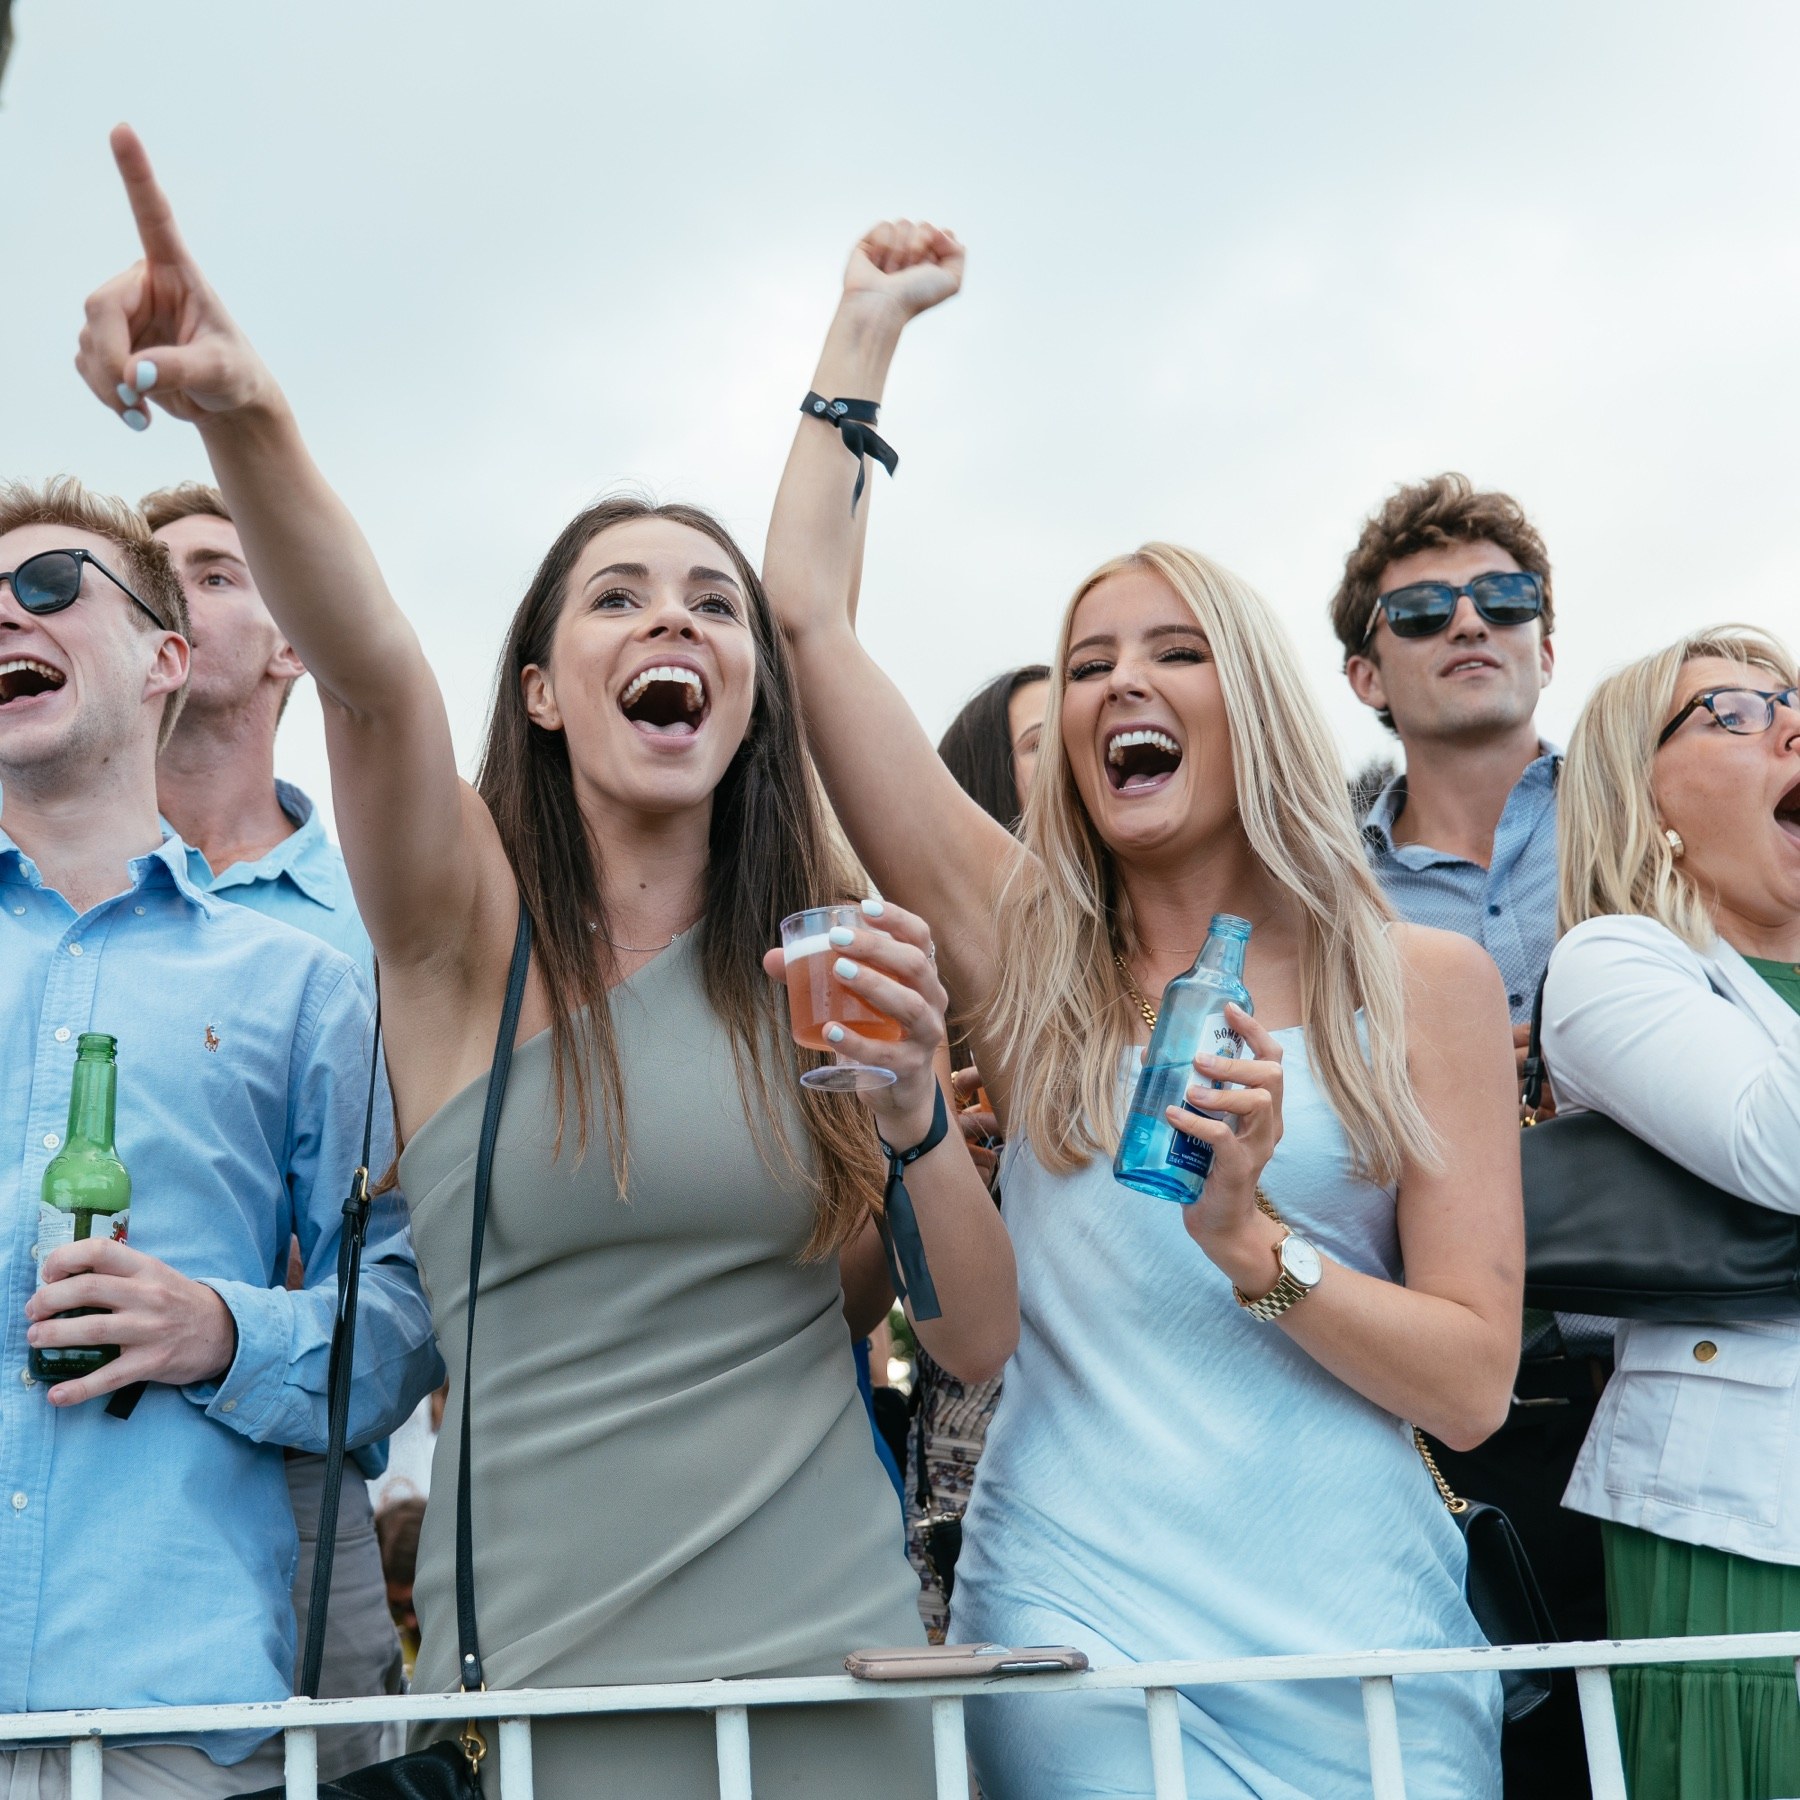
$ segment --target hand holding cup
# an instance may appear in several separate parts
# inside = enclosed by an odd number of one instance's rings
[[[772,978],[787,982],[796,1042],[832,1051],[843,1060],[813,1073],[825,1078],[811,1085],[834,1086],[832,1070],[863,1071],[880,1086],[855,1084],[875,1114],[884,1139],[902,1149],[924,1137],[932,1121],[937,1085],[932,1061],[944,1038],[948,997],[937,974],[931,938],[923,919],[892,904],[870,898],[858,908],[815,909],[784,922],[784,948],[768,951],[763,964]]]

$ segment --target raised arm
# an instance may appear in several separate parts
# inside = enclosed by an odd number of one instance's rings
[[[852,511],[858,464],[832,425],[802,414],[766,540],[765,580],[795,663],[811,743],[831,800],[858,855],[884,893],[931,919],[951,990],[964,1000],[990,992],[994,977],[993,905],[1016,844],[952,779],[906,701],[854,636],[851,603],[876,482],[870,478]],[[813,390],[824,397],[879,401],[901,331],[911,318],[950,297],[960,286],[964,252],[953,237],[930,226],[901,223],[878,226],[853,250],[840,303],[813,377]]]
[[[150,422],[149,402],[198,428],[269,610],[317,681],[324,709],[338,825],[361,911],[386,974],[468,960],[470,946],[493,934],[473,930],[484,879],[510,902],[505,860],[485,810],[459,780],[443,698],[412,627],[391,598],[362,532],[313,464],[280,388],[214,293],[187,248],[141,143],[128,127],[119,126],[111,141],[141,240],[142,260],[91,296],[76,367],[101,401],[139,431]]]

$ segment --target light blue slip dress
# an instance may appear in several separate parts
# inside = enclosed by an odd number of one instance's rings
[[[975,1481],[954,1588],[950,1641],[1076,1645],[1097,1665],[1168,1659],[1477,1645],[1484,1641],[1464,1599],[1465,1548],[1400,1420],[1353,1392],[1272,1326],[1237,1307],[1225,1277],[1186,1235],[1179,1207],[1118,1186],[1104,1160],[1052,1176],[1016,1138],[1002,1166],[1003,1207],[1017,1257],[1023,1328]],[[1348,1679],[1183,1689],[1179,1703],[1190,1800],[1368,1800],[1371,1780],[1358,1684]],[[987,1800],[1068,1800],[1152,1794],[1147,1727],[1139,1693],[1033,1696],[1020,1692],[968,1701],[968,1740]],[[1355,1178],[1340,1123],[1312,1078],[1301,1028],[1277,1033],[1285,1052],[1284,1135],[1262,1185],[1286,1220],[1336,1262],[1380,1278],[1401,1279],[1394,1192]],[[1496,1677],[1485,1675],[1402,1678],[1396,1687],[1408,1800],[1498,1800],[1500,1696]]]

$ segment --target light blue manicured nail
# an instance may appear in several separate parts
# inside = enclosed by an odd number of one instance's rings
[[[829,943],[838,947],[845,947],[853,943],[855,934],[849,927],[832,927],[828,934]]]
[[[143,411],[136,408],[132,408],[127,410],[121,415],[125,424],[134,431],[141,432],[148,429],[149,419]]]
[[[157,367],[153,361],[145,359],[137,363],[135,374],[135,385],[140,393],[149,391],[156,386],[158,377]]]
[[[120,401],[127,407],[136,407],[139,402],[140,396],[137,390],[122,381],[116,385],[116,393]]]
[[[833,1024],[826,1027],[824,1034],[828,1042],[835,1044],[842,1042],[846,1034],[843,1027]]]
[[[883,902],[879,897],[871,896],[864,899],[861,903],[861,909],[867,917],[882,917],[886,910]]]
[[[834,973],[842,980],[852,980],[858,977],[861,972],[859,965],[849,959],[839,957],[834,964]]]

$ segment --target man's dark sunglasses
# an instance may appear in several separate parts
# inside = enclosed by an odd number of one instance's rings
[[[0,572],[0,582],[10,581],[16,601],[23,610],[39,617],[67,609],[79,595],[83,578],[82,564],[91,564],[140,608],[163,630],[172,629],[132,588],[86,549],[50,550],[28,558],[12,571]]]
[[[1364,639],[1365,646],[1374,633],[1380,616],[1385,613],[1391,631],[1400,638],[1422,638],[1443,631],[1454,617],[1459,599],[1467,594],[1480,617],[1495,626],[1515,626],[1539,617],[1543,606],[1543,584],[1536,574],[1524,571],[1483,573],[1461,586],[1443,582],[1424,582],[1401,587],[1378,597],[1370,615]]]
[[[1739,687],[1721,687],[1700,693],[1688,701],[1661,731],[1656,746],[1659,750],[1691,714],[1699,708],[1708,711],[1719,726],[1735,735],[1746,736],[1763,734],[1773,726],[1777,704],[1800,713],[1800,689],[1791,687],[1778,691],[1751,690]]]

